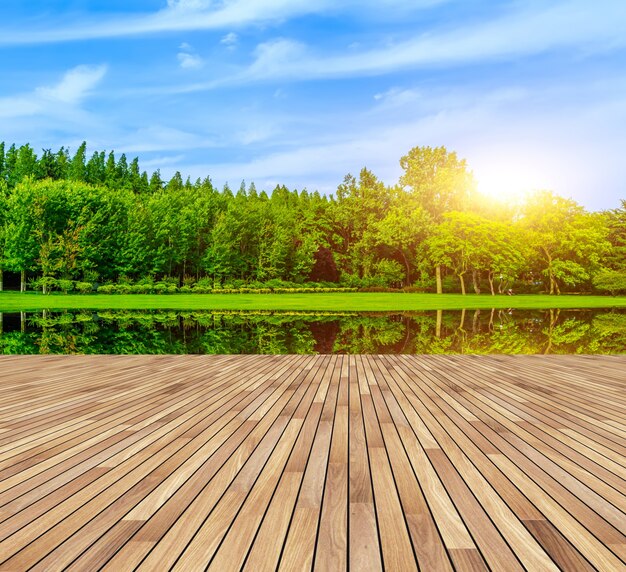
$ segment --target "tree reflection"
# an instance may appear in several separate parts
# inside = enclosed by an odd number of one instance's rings
[[[626,353],[626,310],[538,310],[534,311],[508,310],[467,310],[412,313],[343,313],[265,312],[85,311],[29,314],[24,321],[20,315],[4,314],[0,336],[0,354],[249,354],[376,353],[440,354],[455,353],[489,354]]]

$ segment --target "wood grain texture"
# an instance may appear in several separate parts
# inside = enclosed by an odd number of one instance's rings
[[[626,356],[12,356],[0,357],[0,570],[330,570],[626,570]]]

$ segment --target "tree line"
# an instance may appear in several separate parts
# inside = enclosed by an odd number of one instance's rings
[[[556,294],[562,291],[602,289],[615,293],[626,290],[626,201],[612,211],[589,212],[576,202],[547,191],[537,191],[520,205],[495,205],[476,191],[475,181],[465,161],[443,147],[414,147],[400,161],[403,173],[396,185],[386,185],[365,167],[357,177],[347,175],[331,196],[278,186],[269,194],[243,182],[235,191],[227,185],[218,190],[209,179],[185,180],[178,171],[169,181],[163,181],[159,172],[140,171],[139,160],[96,151],[88,159],[86,142],[72,156],[66,148],[36,154],[30,145],[8,147],[0,142],[0,289],[3,271],[21,275],[21,288],[81,284],[84,290],[99,284],[163,281],[175,286],[217,288],[309,286],[313,283],[367,289],[404,288],[418,291],[463,292],[545,291]]]

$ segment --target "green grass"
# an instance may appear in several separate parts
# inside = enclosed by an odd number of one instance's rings
[[[67,295],[59,294],[43,295],[39,293],[0,292],[0,312],[75,309],[160,309],[183,310],[264,310],[355,311],[402,311],[505,308],[535,309],[548,308],[593,308],[626,307],[626,297],[567,295],[560,296],[534,295],[497,296],[483,295],[385,293],[271,294],[225,294],[119,295]]]

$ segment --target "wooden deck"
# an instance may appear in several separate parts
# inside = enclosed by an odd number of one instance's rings
[[[560,356],[36,356],[0,358],[0,570],[217,570],[416,570],[626,570],[626,356],[588,357]]]

